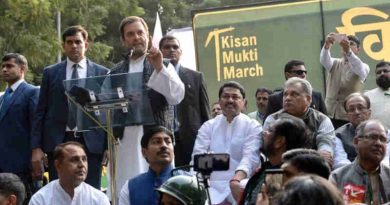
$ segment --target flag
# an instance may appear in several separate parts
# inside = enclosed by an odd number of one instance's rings
[[[182,55],[180,58],[180,64],[188,68],[195,70],[197,70],[196,64],[196,60],[195,49],[193,32],[191,27],[184,27],[186,28],[173,29],[168,32],[167,35],[171,35],[175,37],[179,40],[181,49],[182,51]]]
[[[158,12],[156,12],[156,18],[155,25],[153,33],[152,41],[152,45],[157,48],[159,47],[159,42],[160,40],[163,36],[162,31],[161,24]]]

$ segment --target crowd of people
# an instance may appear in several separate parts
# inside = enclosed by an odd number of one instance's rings
[[[218,102],[210,104],[202,73],[184,67],[180,62],[182,52],[179,40],[172,36],[165,36],[160,40],[159,48],[152,47],[148,26],[141,17],[130,16],[123,19],[119,26],[121,42],[128,51],[123,60],[110,69],[95,63],[85,55],[88,48],[88,33],[82,26],[77,25],[66,28],[62,35],[62,46],[67,59],[44,69],[40,88],[27,83],[24,79],[28,66],[27,58],[17,53],[8,53],[1,59],[1,75],[8,87],[0,98],[0,204],[29,205],[96,204],[143,205],[147,204],[202,205],[208,203],[216,205],[275,205],[323,204],[336,205],[357,203],[375,205],[390,203],[389,131],[390,125],[390,62],[381,61],[377,64],[375,70],[377,88],[364,92],[363,87],[371,69],[359,59],[360,43],[357,37],[349,36],[340,40],[332,33],[328,34],[320,54],[320,62],[328,73],[325,101],[320,92],[315,92],[306,78],[308,74],[303,61],[294,59],[286,63],[284,73],[286,81],[282,89],[273,91],[262,86],[254,93],[257,110],[244,114],[248,100],[244,87],[239,82],[231,81],[222,84],[218,93]],[[68,97],[63,82],[91,77],[124,75],[129,73],[142,75],[141,80],[134,82],[147,93],[142,103],[151,106],[144,106],[143,113],[149,113],[153,123],[132,123],[112,128],[118,142],[115,168],[109,179],[115,186],[110,186],[106,194],[100,190],[102,168],[108,158],[108,134],[102,129],[82,130],[77,122],[80,111]],[[200,174],[182,167],[193,164],[195,155],[206,153],[227,153],[230,157],[228,170]],[[272,168],[283,174],[281,185],[277,189],[265,178]],[[333,59],[330,50],[332,46],[338,43],[342,50],[342,57]],[[45,171],[49,173],[49,182],[42,187],[42,178]]]

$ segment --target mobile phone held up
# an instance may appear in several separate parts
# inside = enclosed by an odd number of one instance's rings
[[[335,34],[333,37],[337,43],[339,43],[344,40],[348,40],[347,35],[345,34]]]
[[[229,170],[230,157],[229,154],[225,153],[213,153],[211,154],[202,154],[194,155],[194,171],[200,172],[203,173],[210,173],[213,171],[220,171]]]
[[[281,190],[283,186],[283,170],[281,169],[266,169],[265,172],[265,177],[264,182],[266,186],[268,195],[270,197],[276,196],[274,195]]]

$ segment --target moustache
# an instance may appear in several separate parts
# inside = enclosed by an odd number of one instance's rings
[[[169,154],[168,150],[165,148],[163,149],[162,149],[158,152],[157,153],[158,155],[163,154]]]

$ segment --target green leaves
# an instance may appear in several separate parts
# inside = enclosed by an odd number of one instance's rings
[[[254,2],[256,0],[227,0],[222,4],[220,0],[108,0],[2,0],[0,8],[0,54],[3,55],[10,52],[18,52],[26,56],[29,63],[29,71],[26,77],[28,81],[37,85],[41,83],[41,77],[43,68],[48,65],[55,63],[57,60],[58,53],[62,51],[61,41],[58,37],[57,28],[57,13],[60,12],[61,20],[61,32],[69,26],[80,24],[86,28],[89,33],[89,37],[90,47],[86,55],[91,59],[96,62],[104,65],[110,67],[122,59],[121,55],[123,50],[120,40],[120,35],[118,28],[120,21],[127,16],[134,15],[143,17],[149,25],[150,32],[153,32],[154,25],[157,11],[159,12],[162,24],[163,33],[172,28],[180,28],[192,25],[191,14],[191,9],[196,9],[208,7],[225,6],[228,4],[234,4],[250,2]],[[3,90],[5,86],[4,82],[0,81],[0,90]]]

